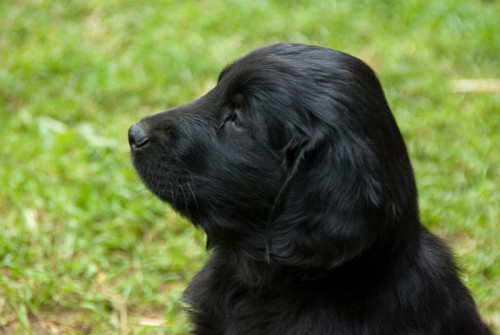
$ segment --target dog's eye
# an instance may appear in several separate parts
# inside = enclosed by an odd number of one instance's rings
[[[234,127],[241,127],[240,119],[239,118],[237,114],[238,113],[234,113],[229,117],[228,117],[227,121],[231,122],[231,125]]]
[[[243,125],[241,121],[241,117],[240,117],[238,112],[237,111],[233,111],[232,113],[227,116],[217,129],[217,133],[218,133],[224,128],[230,127],[230,129],[239,130],[240,130],[244,129]]]

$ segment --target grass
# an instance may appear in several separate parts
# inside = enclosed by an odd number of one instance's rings
[[[86,1],[17,0],[0,2],[0,225],[0,334],[185,334],[188,329],[179,298],[183,288],[205,259],[204,236],[145,190],[132,170],[128,157],[127,128],[140,118],[195,98],[214,84],[219,70],[228,62],[257,47],[282,40],[318,44],[339,49],[361,57],[377,71],[410,150],[419,186],[422,221],[454,247],[467,286],[472,290],[486,320],[500,332],[500,268],[498,235],[500,94],[496,92],[454,93],[451,81],[466,78],[500,78],[498,16],[500,3],[496,1],[360,1],[172,1],[137,2],[124,0]]]

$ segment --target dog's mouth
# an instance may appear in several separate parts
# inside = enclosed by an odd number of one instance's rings
[[[135,168],[144,184],[153,194],[163,201],[175,207],[184,207],[187,203],[196,202],[195,196],[195,190],[194,183],[190,175],[181,175],[170,172],[166,173],[165,172],[161,173],[157,170],[148,166],[135,162],[134,164]],[[166,170],[165,168],[157,167],[159,169]]]
[[[185,214],[187,206],[192,203],[196,203],[195,192],[195,182],[191,173],[185,169],[181,169],[175,164],[164,154],[156,152],[153,141],[135,138],[130,142],[131,160],[135,170],[145,186],[157,197],[161,200],[171,205],[176,209]]]

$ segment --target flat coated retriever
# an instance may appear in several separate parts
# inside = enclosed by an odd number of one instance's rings
[[[413,172],[404,142],[375,74],[365,63],[345,53],[320,47],[294,44],[278,44],[257,50],[231,64],[221,72],[216,86],[204,96],[185,105],[143,119],[129,129],[133,165],[144,183],[153,193],[206,232],[209,260],[187,288],[184,296],[194,325],[193,334],[241,335],[262,334],[304,335],[433,334],[493,334],[481,320],[471,295],[459,279],[455,265],[447,247],[420,223],[417,194]]]

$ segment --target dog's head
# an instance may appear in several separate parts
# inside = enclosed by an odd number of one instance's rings
[[[404,143],[377,79],[371,69],[359,59],[340,52],[318,47],[290,44],[278,44],[257,50],[238,60],[221,72],[216,86],[204,96],[183,106],[145,118],[130,128],[129,133],[133,164],[147,187],[156,195],[207,232],[209,244],[231,246],[245,251],[254,258],[291,266],[332,268],[355,257],[379,242],[411,232],[418,219],[414,178]]]

